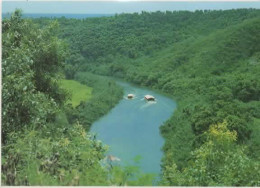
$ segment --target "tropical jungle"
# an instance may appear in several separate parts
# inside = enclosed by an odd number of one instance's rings
[[[80,19],[62,17],[58,18],[24,18],[21,10],[17,10],[9,17],[2,20],[2,90],[1,179],[2,185],[72,185],[113,185],[120,186],[149,185],[172,186],[260,186],[260,40],[260,9],[233,9],[229,10],[164,11],[116,14],[112,16]],[[153,176],[140,170],[137,166],[131,165],[127,166],[113,165],[104,162],[108,146],[89,132],[93,123],[105,115],[118,104],[124,95],[122,87],[108,77],[120,79],[130,83],[166,94],[176,101],[177,107],[169,119],[162,124],[158,130],[164,139],[164,144],[161,149],[163,153],[159,178],[155,183]]]

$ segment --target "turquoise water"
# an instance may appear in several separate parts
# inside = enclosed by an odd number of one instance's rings
[[[163,153],[162,153],[161,149],[164,143],[164,140],[160,134],[159,127],[172,115],[174,110],[176,107],[176,103],[171,99],[148,89],[136,87],[124,82],[118,82],[124,89],[124,98],[106,115],[97,121],[92,125],[91,132],[96,134],[97,139],[102,141],[105,144],[109,146],[109,150],[108,154],[118,157],[121,165],[131,165],[136,164],[133,159],[138,158],[140,159],[138,164],[142,172],[158,174],[160,173],[160,164]],[[156,98],[156,102],[147,102],[143,97],[148,94],[152,95]],[[127,94],[131,93],[135,95],[135,99],[127,99]]]

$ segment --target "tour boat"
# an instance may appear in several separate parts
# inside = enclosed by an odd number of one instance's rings
[[[128,94],[127,98],[130,99],[132,99],[134,96],[134,94]]]
[[[148,101],[154,101],[155,99],[155,97],[150,95],[145,95],[145,97],[144,98]]]

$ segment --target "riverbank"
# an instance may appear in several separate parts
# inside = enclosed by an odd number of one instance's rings
[[[93,88],[92,93],[92,97],[87,101],[82,101],[76,108],[72,108],[68,106],[65,111],[69,122],[72,124],[78,122],[82,124],[87,131],[89,130],[93,122],[94,122],[107,113],[122,99],[123,95],[123,89],[119,86],[112,80],[107,80],[103,78],[93,74],[85,72],[80,72],[76,74],[75,80],[82,84]]]

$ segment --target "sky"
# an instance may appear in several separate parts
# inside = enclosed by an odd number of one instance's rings
[[[250,2],[190,2],[152,2],[144,2],[121,0],[110,2],[102,2],[94,1],[90,2],[74,1],[59,1],[61,2],[53,1],[30,1],[32,0],[24,1],[16,1],[4,0],[2,3],[2,13],[8,13],[12,12],[17,8],[23,9],[23,13],[50,13],[85,14],[106,14],[125,13],[129,13],[145,11],[162,11],[171,10],[169,11],[178,10],[188,10],[193,11],[199,9],[214,9],[218,10],[220,9],[224,10],[228,9],[245,8],[256,8],[260,9],[260,1]]]

